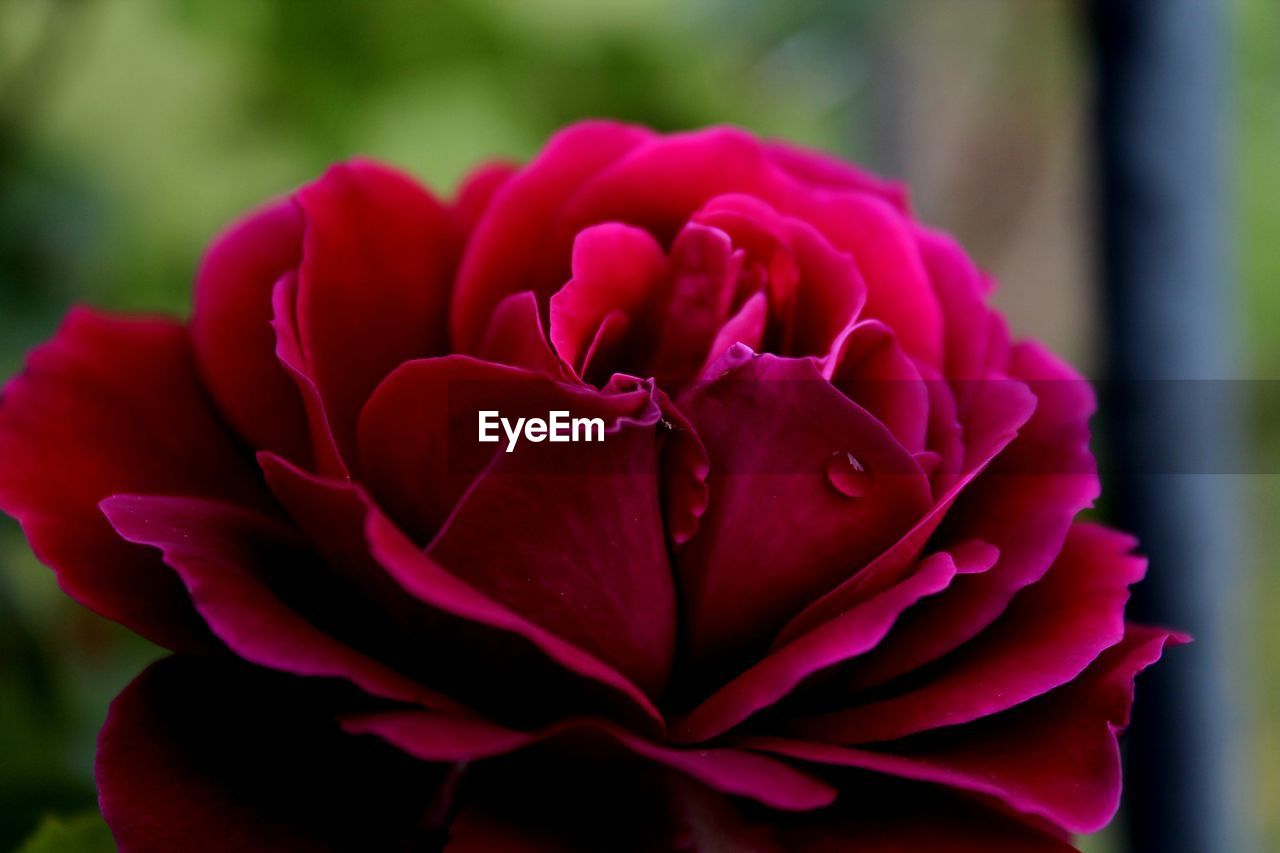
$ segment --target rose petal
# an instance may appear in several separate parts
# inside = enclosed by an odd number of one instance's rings
[[[162,645],[185,650],[208,646],[209,636],[178,579],[147,549],[122,542],[98,510],[98,502],[117,491],[202,496],[263,508],[270,499],[234,438],[222,424],[201,387],[186,328],[165,320],[125,319],[77,308],[70,313],[52,340],[31,353],[25,369],[6,386],[0,404],[0,507],[19,520],[36,555],[54,569],[64,590],[86,606]]]
[[[964,381],[983,379],[991,365],[1003,366],[1006,362],[990,350],[998,329],[993,327],[999,317],[985,304],[986,283],[981,273],[953,238],[918,226],[915,235],[921,256],[944,317],[945,374],[949,379]]]
[[[641,314],[646,304],[660,298],[668,262],[662,249],[652,237],[642,230],[623,225],[609,223],[585,229],[574,240],[572,260],[572,278],[550,298],[550,337],[557,353],[584,377],[589,366],[587,356],[607,317],[616,311],[626,316]]]
[[[943,660],[924,682],[892,697],[809,718],[794,724],[808,735],[827,741],[848,744],[890,740],[929,729],[966,723],[1010,708],[1073,680],[1103,651],[1124,637],[1124,610],[1129,586],[1142,578],[1146,561],[1130,554],[1135,542],[1129,537],[1094,525],[1076,524],[1068,536],[1064,549],[1043,579],[1020,592],[1002,616],[985,631]]]
[[[786,176],[767,162],[758,139],[736,128],[720,127],[697,131],[664,135],[636,147],[589,178],[563,208],[564,223],[575,231],[598,222],[617,221],[644,228],[668,245],[692,215],[712,198],[733,193],[758,196],[767,202],[772,200],[768,189]]]
[[[502,785],[494,785],[463,806],[451,824],[448,853],[489,853],[496,850],[545,853],[609,850],[613,853],[646,853],[657,850],[686,851],[720,851],[727,853],[782,853],[782,848],[774,842],[774,827],[749,825],[739,818],[738,800],[713,790],[679,773],[654,766],[646,773],[630,772],[606,786],[594,784],[589,772],[574,772],[573,767],[549,779],[537,769]]]
[[[563,209],[564,221],[572,232],[602,221],[619,221],[648,229],[663,242],[669,241],[697,209],[716,196],[739,194],[755,196],[781,212],[806,221],[821,231],[835,248],[851,254],[868,286],[867,313],[897,330],[907,352],[933,365],[942,364],[942,315],[918,248],[910,219],[876,195],[856,190],[812,192],[771,162],[759,140],[734,128],[714,128],[702,131],[667,135],[638,147],[592,177]]]
[[[273,519],[213,501],[118,494],[102,502],[102,509],[115,529],[125,540],[158,549],[186,586],[195,606],[216,634],[239,656],[253,663],[295,675],[345,679],[370,694],[392,700],[416,703],[438,710],[462,711],[460,706],[339,641],[281,601],[267,584],[305,582],[317,574],[317,559],[301,542],[296,531]]]
[[[202,260],[195,287],[191,334],[200,373],[224,416],[252,447],[277,451],[306,465],[310,455],[306,416],[291,380],[275,357],[276,342],[271,329],[273,288],[280,277],[296,268],[301,258],[304,223],[301,211],[291,198],[269,204],[231,226],[211,244]]]
[[[715,227],[729,235],[735,247],[768,269],[766,288],[771,301],[775,332],[768,348],[772,353],[791,356],[824,355],[838,334],[853,321],[865,305],[867,288],[851,255],[835,248],[822,233],[805,221],[783,215],[757,198],[733,194],[715,197],[694,215],[693,221]]]
[[[650,851],[654,850],[721,851],[728,853],[833,853],[852,850],[881,853],[1074,853],[1075,848],[1045,830],[960,795],[909,783],[894,785],[881,778],[851,789],[832,806],[817,811],[781,816],[725,795],[678,774],[669,774],[648,784],[611,785],[604,790],[575,778],[546,779],[533,770],[520,780],[488,790],[464,805],[450,827],[449,853],[487,853],[494,850],[562,852],[568,850]]]
[[[311,372],[301,340],[297,317],[298,276],[296,271],[290,271],[281,277],[272,291],[272,317],[271,326],[276,338],[276,355],[280,364],[293,380],[306,414],[307,430],[310,435],[310,452],[304,458],[314,459],[313,466],[319,471],[345,477],[349,475],[348,465],[337,443],[321,392]]]
[[[860,768],[971,791],[998,799],[1019,812],[1042,817],[1069,832],[1088,833],[1107,825],[1118,809],[1121,784],[1117,735],[1128,723],[1136,674],[1158,659],[1166,645],[1185,642],[1185,638],[1167,631],[1130,626],[1123,641],[1104,652],[1080,678],[1070,684],[1006,712],[960,728],[901,742],[891,752],[842,747],[818,742],[765,738],[744,739],[743,745],[802,760]]]
[[[709,500],[709,490],[707,484],[710,466],[706,448],[687,418],[661,390],[655,390],[655,396],[662,412],[661,454],[663,503],[667,531],[674,546],[681,546],[694,536]]]
[[[544,332],[536,297],[532,292],[526,291],[506,297],[496,308],[477,352],[478,357],[489,362],[519,367],[557,379],[570,380],[574,373],[554,352]]]
[[[901,613],[924,597],[941,591],[956,574],[957,568],[951,554],[939,553],[924,561],[916,573],[902,583],[865,602],[771,654],[720,689],[683,718],[673,729],[672,737],[679,742],[691,743],[705,740],[723,733],[758,711],[777,702],[814,674],[847,661],[875,646],[884,636]]]
[[[747,300],[737,312],[727,320],[717,333],[697,378],[705,381],[715,379],[714,368],[723,361],[728,350],[736,344],[740,344],[753,351],[759,351],[763,342],[768,314],[768,304],[766,295],[762,292],[758,292]]]
[[[301,468],[274,454],[262,453],[257,457],[264,476],[273,493],[303,533],[308,543],[325,561],[330,571],[352,589],[361,591],[380,606],[392,611],[398,610],[394,599],[406,596],[386,575],[369,552],[364,530],[368,502],[350,480],[324,477]]]
[[[355,161],[331,168],[324,177],[296,194],[306,222],[302,261],[298,271],[296,321],[306,372],[317,388],[338,447],[348,459],[354,448],[356,419],[370,392],[395,366],[409,359],[442,353],[448,349],[447,320],[451,286],[460,242],[460,225],[450,212],[407,176],[371,162]]]
[[[428,605],[459,617],[527,640],[549,658],[570,672],[601,685],[630,700],[652,725],[663,727],[662,715],[640,688],[610,665],[549,631],[523,618],[446,571],[418,549],[386,519],[377,513],[369,513],[367,531],[373,556],[404,589]]]
[[[766,355],[730,367],[717,379],[691,387],[677,402],[707,448],[711,464],[709,503],[696,536],[684,546],[678,559],[692,653],[701,663],[769,636],[804,604],[853,573],[891,543],[929,507],[929,484],[910,456],[878,422],[822,379],[813,360],[787,360]],[[853,455],[875,492],[866,499],[845,495],[828,481],[828,465]]]
[[[811,604],[780,631],[773,644],[775,648],[814,628],[865,598],[896,583],[913,568],[920,553],[965,491],[1015,439],[1036,408],[1036,397],[1020,382],[1004,380],[980,383],[985,394],[981,405],[974,405],[973,416],[967,424],[965,456],[960,477],[950,482],[947,489],[928,511],[899,539],[862,570]],[[999,546],[997,539],[957,525],[958,535],[980,538]],[[931,396],[931,412],[938,412],[943,398]],[[925,379],[930,389],[943,387],[938,381]]]
[[[441,770],[409,759],[377,742],[345,735],[332,720],[334,697],[305,682],[226,662],[188,658],[168,658],[150,667],[115,699],[100,737],[95,772],[102,811],[121,851],[305,851],[344,849],[392,849],[427,841],[419,824],[439,789]]]
[[[426,550],[430,559],[525,618],[603,659],[653,696],[660,694],[671,668],[676,632],[676,602],[660,497],[660,439],[656,429],[661,413],[647,393],[635,391],[616,395],[557,395],[553,408],[569,411],[571,417],[604,415],[603,442],[570,444],[524,443],[511,452],[498,453],[467,490]],[[619,402],[645,400],[645,410],[618,415]]]
[[[1000,615],[1018,590],[1041,579],[1057,556],[1074,517],[1100,493],[1096,465],[1089,450],[1088,420],[1094,405],[1091,388],[1070,369],[1031,344],[1017,347],[1010,373],[1019,381],[1026,381],[1037,399],[1035,412],[1004,452],[967,487],[947,517],[947,529],[967,537],[978,537],[995,545],[1001,552],[1000,562],[989,572],[962,579],[937,600],[914,610],[876,652],[859,662],[854,686],[870,687],[912,671],[969,641]],[[1011,390],[1017,383],[982,382],[970,407],[976,412],[992,411],[987,397]]]
[[[655,377],[665,387],[677,387],[696,377],[717,331],[729,314],[741,276],[742,258],[727,235],[719,229],[692,223],[685,226],[676,237],[671,249],[666,279],[654,296],[649,325],[639,324],[633,332],[648,346],[643,358],[627,364],[634,371]]]
[[[829,193],[800,196],[790,205],[781,205],[784,211],[806,220],[823,233],[835,248],[851,254],[866,284],[867,294],[863,317],[881,320],[895,331],[904,350],[913,357],[928,365],[941,366],[943,350],[943,319],[938,299],[933,289],[910,221],[891,205],[874,196],[862,193]]]
[[[803,811],[827,806],[837,794],[832,787],[783,763],[741,750],[720,748],[690,750],[668,747],[639,737],[604,720],[571,720],[536,732],[525,733],[429,713],[392,711],[348,717],[343,726],[349,732],[375,735],[416,757],[428,761],[472,761],[521,749],[535,743],[577,734],[601,734],[636,755],[677,770],[721,792],[749,798],[776,809]]]
[[[457,355],[411,361],[397,367],[370,397],[359,422],[358,457],[365,485],[402,528],[423,545],[433,539],[466,491],[496,456],[503,456],[509,440],[495,422],[496,443],[478,442],[479,411],[491,411],[509,419],[549,416],[551,410],[571,411],[574,417],[601,417],[608,425],[641,409],[651,409],[652,423],[657,415],[648,390],[608,396],[581,384],[559,383],[544,375]],[[575,452],[584,445],[575,445],[564,452]]]
[[[914,454],[925,451],[930,409],[929,388],[922,378],[919,370],[898,345],[893,331],[878,321],[871,320],[858,322],[850,326],[829,359],[831,383],[885,425],[905,449]]]
[[[568,249],[575,231],[559,232],[556,212],[588,177],[653,135],[649,130],[610,122],[581,122],[560,132],[549,141],[537,159],[506,182],[495,194],[470,240],[457,278],[451,316],[451,329],[455,352],[472,352],[479,343],[493,308],[508,294],[527,289],[534,290],[541,304],[568,279]]]
[[[662,729],[662,716],[637,687],[606,664],[508,610],[436,565],[370,503],[369,498],[349,481],[320,477],[265,453],[261,460],[269,483],[312,542],[326,557],[331,570],[349,584],[351,592],[343,600],[349,608],[354,600],[367,599],[383,614],[384,622],[403,635],[400,646],[416,654],[416,664],[431,678],[427,682],[465,700],[468,705],[504,719],[547,718],[586,708],[613,715],[646,729]]]
[[[923,786],[893,787],[886,791],[883,779],[880,784],[848,802],[843,797],[835,808],[819,813],[811,824],[803,822],[780,833],[783,843],[779,849],[792,853],[836,853],[847,850],[862,853],[1056,853],[1079,853],[1060,835],[966,797],[938,790],[922,790]]]

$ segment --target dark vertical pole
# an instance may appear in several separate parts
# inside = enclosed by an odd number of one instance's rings
[[[1121,522],[1137,532],[1150,559],[1149,578],[1134,597],[1136,619],[1187,629],[1197,640],[1142,677],[1133,728],[1128,736],[1127,821],[1133,851],[1149,853],[1247,853],[1250,848],[1243,818],[1248,789],[1241,787],[1233,742],[1240,725],[1233,663],[1244,644],[1232,612],[1243,574],[1231,477],[1236,421],[1226,391],[1231,384],[1198,381],[1230,378],[1234,372],[1232,295],[1224,254],[1223,138],[1225,95],[1223,68],[1224,4],[1213,0],[1096,0],[1090,5],[1096,76],[1102,271],[1107,299],[1112,386],[1107,412],[1115,482],[1110,486]],[[1195,474],[1178,462],[1195,457]]]

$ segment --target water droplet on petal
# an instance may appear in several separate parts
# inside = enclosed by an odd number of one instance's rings
[[[869,472],[853,453],[846,451],[836,451],[826,462],[826,474],[829,481],[836,490],[847,497],[856,498],[864,497],[875,488],[876,482],[874,475]]]
[[[750,347],[740,342],[731,345],[722,356],[713,362],[714,366],[720,369],[718,378],[723,379],[740,367],[758,357],[758,356]]]

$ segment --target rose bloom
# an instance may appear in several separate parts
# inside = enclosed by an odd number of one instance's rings
[[[173,652],[140,675],[110,706],[95,764],[102,811],[122,850],[656,850],[1061,851],[1114,816],[1121,786],[1116,736],[1128,721],[1135,675],[1180,636],[1124,623],[1127,590],[1145,571],[1129,536],[1074,519],[1099,494],[1087,423],[1094,404],[1087,382],[1034,342],[1015,342],[987,300],[991,284],[952,240],[915,222],[901,189],[825,156],[725,128],[673,135],[591,121],[562,130],[527,167],[482,167],[446,202],[391,168],[355,160],[239,221],[212,243],[198,271],[190,322],[76,309],[5,390],[0,415],[0,500],[71,597]],[[605,422],[603,442],[478,442],[478,411],[514,419],[564,411]]]

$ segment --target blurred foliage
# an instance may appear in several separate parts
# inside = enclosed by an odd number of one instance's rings
[[[72,818],[47,817],[42,820],[35,833],[18,849],[18,853],[112,853],[116,848],[109,829],[97,811],[91,811]]]
[[[1280,471],[1280,354],[1280,336],[1275,329],[1280,318],[1280,160],[1280,4],[1270,0],[1237,0],[1235,75],[1238,85],[1234,107],[1239,117],[1234,139],[1235,185],[1239,203],[1235,245],[1242,287],[1243,328],[1246,334],[1246,375],[1266,379],[1266,391],[1255,395],[1250,452],[1258,455],[1260,471]],[[1280,529],[1273,520],[1280,517],[1280,475],[1264,475],[1242,478],[1252,515],[1255,586],[1249,590],[1252,667],[1238,676],[1256,692],[1252,723],[1254,749],[1245,757],[1259,772],[1253,800],[1263,850],[1280,850],[1280,695],[1280,620],[1275,619],[1280,607]]]
[[[1266,0],[1240,0],[1236,27],[1239,46],[1233,71],[1239,83],[1237,99],[1230,106],[1239,111],[1240,123],[1232,141],[1237,149],[1235,180],[1240,203],[1237,249],[1244,287],[1246,327],[1249,335],[1248,352],[1253,375],[1265,378],[1280,378],[1280,335],[1276,334],[1276,319],[1280,317],[1280,243],[1276,238],[1280,230],[1280,4]]]
[[[340,0],[0,0],[0,377],[18,369],[23,351],[49,335],[70,302],[185,314],[198,253],[214,232],[242,211],[317,175],[330,163],[360,153],[396,163],[447,195],[468,168],[488,158],[528,158],[556,127],[585,116],[609,116],[674,129],[726,122],[853,155],[897,172],[904,162],[886,115],[904,84],[894,63],[948,51],[958,63],[987,23],[957,31],[957,18],[931,14],[925,45],[895,45],[895,14],[906,5],[844,0],[387,0],[376,5]],[[159,651],[72,604],[25,548],[14,524],[0,519],[0,850],[28,841],[25,851],[110,850],[93,818],[45,819],[93,809],[93,743],[111,697]],[[1037,123],[1038,140],[1064,136],[1054,118],[1077,87],[1059,85],[1078,57],[1044,50],[1043,33],[1005,34],[976,101],[946,82],[923,103],[921,143],[939,145],[928,124],[977,105],[998,115],[969,115],[971,127],[996,127],[951,158],[946,185],[921,207],[961,231],[967,243],[998,251],[1023,208],[989,204],[992,178],[1020,160],[1046,173],[1059,168],[1015,138],[990,157],[991,136]],[[1280,371],[1280,339],[1271,328],[1280,315],[1280,159],[1280,7],[1272,0],[1238,0],[1239,229],[1251,375]],[[1280,802],[1280,663],[1262,654],[1266,695],[1259,718],[1264,802]],[[1262,449],[1280,460],[1280,411],[1261,423]],[[1259,606],[1280,607],[1280,579],[1268,565]],[[985,18],[997,19],[1017,1],[985,0]],[[1279,535],[1267,526],[1259,554],[1280,552]],[[1260,807],[1276,849],[1280,849],[1276,814]],[[1005,73],[1005,63],[1038,69],[1034,78]],[[1280,510],[1272,488],[1259,502],[1270,514]],[[1259,634],[1275,647],[1276,621]]]

